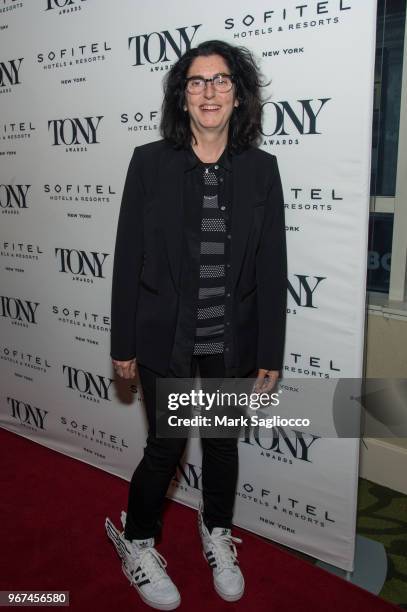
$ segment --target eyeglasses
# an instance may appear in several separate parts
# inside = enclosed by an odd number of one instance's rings
[[[205,78],[201,76],[194,76],[186,78],[185,82],[186,84],[186,91],[191,94],[198,94],[202,93],[205,89],[208,82],[211,82],[215,90],[220,93],[225,93],[231,90],[233,86],[233,75],[230,75],[222,73],[214,74],[212,78]]]

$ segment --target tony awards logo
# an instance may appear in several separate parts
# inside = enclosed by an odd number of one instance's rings
[[[47,11],[56,9],[60,9],[58,14],[66,13],[74,11],[81,10],[81,4],[87,0],[46,0],[46,6],[45,10]]]
[[[113,379],[112,379],[63,364],[62,368],[66,378],[66,387],[79,393],[81,398],[90,400],[96,403],[100,403],[100,399],[107,401],[111,401],[110,393],[110,389]]]
[[[21,82],[19,73],[21,66],[21,64],[24,58],[20,58],[11,60],[4,61],[0,61],[0,88],[7,88],[0,93],[11,92],[11,87],[22,83]]]
[[[0,316],[10,319],[13,324],[20,325],[24,327],[28,327],[28,324],[37,324],[36,313],[39,303],[24,299],[6,296],[0,296]]]
[[[87,145],[99,144],[98,136],[97,132],[99,128],[103,116],[87,116],[89,117],[54,119],[48,121],[48,130],[52,138],[52,146],[66,145],[65,152],[87,151]]]
[[[7,397],[7,402],[11,408],[11,417],[19,421],[21,425],[28,427],[30,429],[38,429],[45,430],[45,425],[44,427],[45,420],[48,414],[48,411],[35,406],[32,406],[28,403],[11,397]]]
[[[72,280],[76,280],[84,282],[93,283],[94,278],[104,279],[103,267],[109,254],[96,252],[56,247],[55,250],[55,256],[59,265],[59,272],[73,275]]]
[[[328,277],[310,276],[298,274],[293,274],[294,279],[292,281],[288,280],[288,292],[295,304],[300,307],[311,308],[315,309],[318,308],[315,301],[315,293],[321,282]]]
[[[306,433],[292,429],[288,431],[281,426],[271,428],[272,436],[268,435],[265,440],[261,435],[261,429],[258,425],[249,430],[241,441],[243,443],[260,448],[260,455],[275,460],[291,464],[293,459],[300,461],[312,463],[311,454],[311,448],[320,437],[311,433]]]
[[[176,473],[173,478],[171,484],[178,489],[187,490],[187,488],[192,488],[196,490],[200,490],[202,486],[201,484],[202,480],[202,468],[196,465],[189,462],[179,463],[177,467]]]
[[[28,208],[28,200],[27,195],[31,185],[27,184],[0,184],[0,208],[2,213],[15,214],[19,214],[19,211]]]
[[[192,42],[198,30],[202,24],[177,28],[171,32],[166,30],[131,36],[128,39],[128,48],[133,54],[134,60],[133,66],[139,66],[147,64],[154,65],[164,64],[178,58],[191,48]],[[156,70],[167,69],[163,66],[155,66]]]
[[[292,140],[295,136],[321,135],[322,132],[317,120],[319,121],[319,115],[331,98],[320,98],[316,100],[310,99],[300,99],[294,102],[284,101],[275,102],[267,101],[263,103],[263,120],[262,134],[266,137],[263,141],[263,145],[288,144],[298,144],[298,139]]]

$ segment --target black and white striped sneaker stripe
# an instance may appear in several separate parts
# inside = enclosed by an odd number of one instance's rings
[[[132,570],[131,572],[134,582],[140,587],[150,583],[150,581],[147,577],[145,573],[143,572],[140,574],[137,573],[140,572],[141,568],[139,565],[136,570]]]
[[[216,562],[215,557],[212,551],[206,551],[205,554],[209,564],[212,568],[216,568],[217,567],[217,563]]]
[[[107,534],[113,543],[120,558],[124,560],[126,559],[129,552],[123,540],[120,536],[119,532],[110,520],[107,518],[105,522],[105,526]]]
[[[107,517],[105,524],[106,531],[108,536],[114,545],[119,556],[122,560],[126,567],[126,576],[139,587],[143,586],[151,582],[143,571],[140,575],[141,566],[139,566],[135,569],[129,568],[128,557],[131,555],[120,533],[109,519]]]

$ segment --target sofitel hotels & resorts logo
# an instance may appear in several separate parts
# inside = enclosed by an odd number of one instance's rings
[[[242,39],[241,44],[246,39],[256,37],[267,36],[284,32],[298,32],[298,30],[315,29],[339,24],[352,8],[352,0],[327,0],[322,2],[314,1],[288,6],[280,5],[272,9],[257,12],[253,11],[229,17],[224,20],[224,30],[232,35],[235,45]]]
[[[0,5],[0,15],[4,15],[6,16],[16,9],[23,8],[24,4],[22,1],[14,0],[1,0]],[[0,30],[3,29],[7,29],[8,25],[4,24],[5,25],[0,26]]]

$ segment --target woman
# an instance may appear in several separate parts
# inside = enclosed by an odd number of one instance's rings
[[[276,157],[256,148],[261,126],[260,74],[249,51],[220,41],[208,41],[185,53],[172,68],[165,81],[161,128],[163,140],[135,148],[128,170],[117,231],[112,294],[112,340],[111,355],[116,373],[123,378],[134,378],[137,366],[150,428],[143,458],[132,476],[127,515],[122,513],[124,532],[120,534],[107,518],[106,529],[123,561],[123,570],[145,602],[157,609],[173,609],[180,604],[180,593],[165,571],[166,562],[154,547],[154,539],[159,532],[161,511],[165,495],[185,447],[186,440],[155,437],[155,384],[158,377],[194,377],[198,368],[202,378],[257,375],[257,387],[262,391],[272,390],[282,365],[286,306],[286,263],[283,198]],[[244,580],[238,562],[231,530],[238,466],[237,438],[219,439],[202,439],[202,475],[203,503],[198,515],[204,553],[213,571],[214,588],[225,601],[239,600],[244,591]]]

